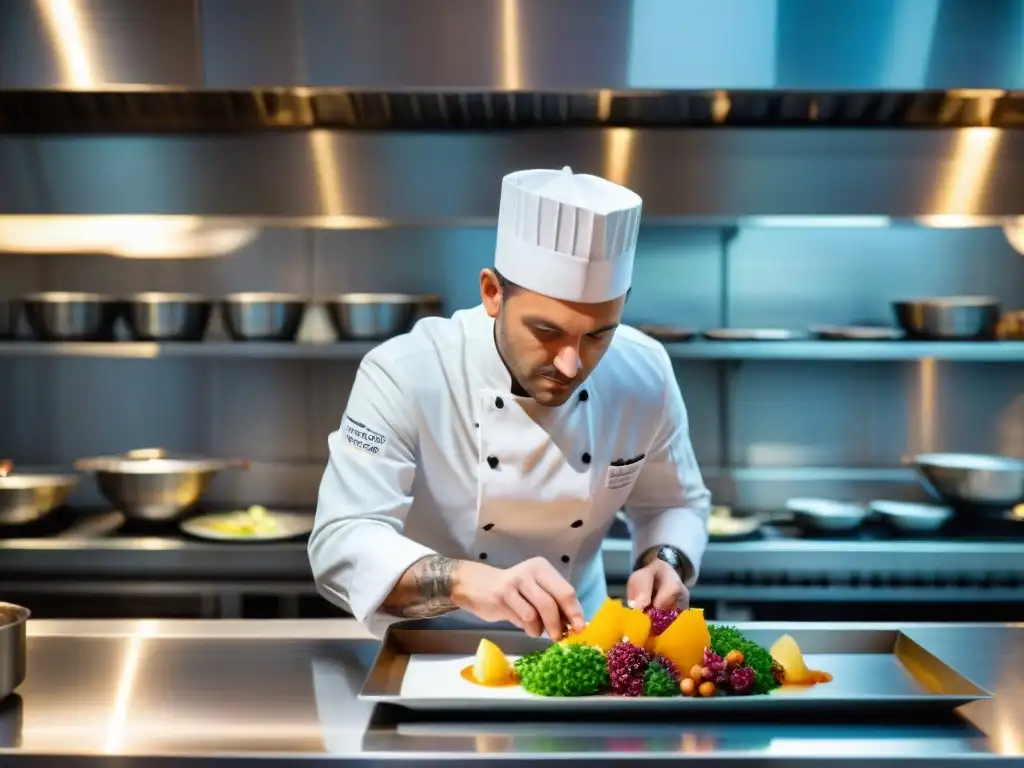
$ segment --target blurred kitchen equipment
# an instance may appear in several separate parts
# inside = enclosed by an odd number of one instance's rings
[[[442,299],[435,295],[420,295],[369,293],[351,293],[336,296],[326,301],[325,306],[331,323],[340,340],[381,340],[408,332],[421,317],[441,315]]]
[[[811,327],[810,331],[815,337],[826,340],[857,340],[864,341],[875,340],[879,341],[886,340],[894,340],[902,338],[904,334],[898,329],[880,326],[838,326],[824,325]]]
[[[78,475],[35,472],[14,472],[12,462],[0,459],[0,525],[15,525],[31,523],[43,517],[62,505],[79,480]]]
[[[268,510],[260,506],[252,506],[245,510],[213,513],[190,518],[182,522],[179,527],[185,533],[198,538],[219,541],[246,542],[258,542],[281,541],[308,536],[314,528],[315,515],[307,513],[283,512]]]
[[[721,329],[709,329],[702,332],[704,337],[711,340],[730,341],[781,341],[807,339],[808,333],[801,331],[782,329],[744,329],[725,328]]]
[[[113,341],[115,327],[123,309],[123,303],[115,297],[92,293],[70,292],[43,292],[24,296],[20,301],[29,327],[35,337],[44,341]]]
[[[304,297],[295,294],[245,292],[226,295],[221,302],[221,311],[227,333],[236,341],[294,341],[299,331],[309,303]]]
[[[894,527],[905,532],[914,533],[928,533],[936,531],[945,525],[953,516],[953,510],[949,507],[911,502],[876,500],[870,502],[869,507],[871,511],[878,514]]]
[[[213,305],[212,301],[200,295],[183,293],[144,292],[129,296],[125,302],[125,319],[132,336],[136,341],[201,341],[206,333]]]
[[[734,516],[730,507],[716,506],[711,511],[707,526],[709,537],[713,540],[724,541],[748,538],[760,532],[762,525],[761,520],[755,517],[747,516]]]
[[[975,454],[933,453],[914,456],[913,463],[926,489],[938,499],[957,508],[968,507],[994,507],[1008,510],[1024,501],[1024,460],[995,455]]]
[[[101,493],[115,508],[127,517],[155,521],[172,521],[197,503],[211,481],[221,471],[231,468],[248,469],[249,461],[235,459],[218,459],[173,455],[161,449],[138,449],[119,456],[107,456],[82,459],[74,463],[77,470],[94,473]]]
[[[666,342],[684,342],[693,339],[696,335],[696,331],[692,329],[675,327],[666,325],[646,324],[642,324],[636,327],[643,333],[659,341]]]
[[[1016,310],[1004,313],[997,329],[997,335],[1001,338],[1007,340],[1024,340],[1024,310]]]
[[[0,700],[4,699],[23,683],[26,675],[26,659],[27,639],[26,624],[31,614],[28,609],[10,603],[0,602]]]
[[[1000,320],[1001,307],[997,299],[987,296],[956,296],[948,297],[925,298],[917,300],[894,301],[892,305],[897,324],[906,332],[908,338],[923,340],[979,340],[995,338],[996,330]]]
[[[0,340],[8,340],[15,337],[17,330],[18,307],[16,302],[5,299],[0,299]]]
[[[798,525],[814,530],[832,532],[842,532],[851,531],[859,527],[868,516],[868,510],[860,505],[821,498],[792,498],[786,502],[785,507],[793,516]]]

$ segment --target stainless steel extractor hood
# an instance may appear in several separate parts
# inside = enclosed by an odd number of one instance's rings
[[[0,6],[0,213],[155,214],[281,218],[331,217],[356,223],[486,221],[495,215],[499,176],[520,167],[568,165],[627,183],[643,195],[648,219],[728,219],[747,216],[877,215],[908,218],[939,214],[1001,216],[1024,213],[1024,90],[1024,0],[459,0],[6,0]]]

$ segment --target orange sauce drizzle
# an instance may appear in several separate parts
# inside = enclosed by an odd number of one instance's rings
[[[809,674],[808,679],[795,683],[785,682],[783,687],[809,687],[814,685],[827,683],[832,681],[833,677],[830,673],[814,670],[808,670]]]
[[[472,665],[470,665],[461,670],[460,676],[468,682],[486,687],[493,687],[497,688],[504,687],[510,687],[518,685],[519,681],[514,677],[509,681],[502,683],[493,685],[489,685],[482,683],[475,678]]]

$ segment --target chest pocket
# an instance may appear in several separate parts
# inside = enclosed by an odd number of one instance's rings
[[[640,454],[634,457],[614,460],[600,469],[600,475],[596,478],[595,503],[602,513],[610,516],[615,514],[625,503],[641,474],[646,458],[645,454]]]

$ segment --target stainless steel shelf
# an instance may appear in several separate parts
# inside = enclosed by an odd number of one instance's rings
[[[1024,341],[970,342],[903,342],[812,341],[699,341],[665,344],[670,354],[675,359],[736,360],[906,361],[925,359],[970,362],[1024,362]],[[358,360],[376,345],[369,342],[349,342],[318,344],[211,341],[198,343],[165,343],[133,342],[98,343],[45,343],[28,341],[0,342],[0,357],[21,357],[66,356],[108,358],[226,358]]]

